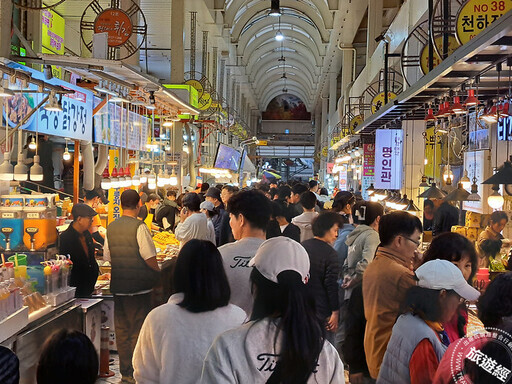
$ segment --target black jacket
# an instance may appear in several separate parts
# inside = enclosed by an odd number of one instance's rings
[[[221,203],[220,205],[214,208],[214,211],[218,214],[214,216],[213,215],[212,222],[214,226],[216,242],[216,246],[220,246],[221,239],[221,235],[222,221],[224,217],[229,214],[225,211],[224,205]]]
[[[290,225],[289,223],[283,232],[282,231],[282,236],[284,236],[290,238],[295,241],[300,242],[300,229],[299,227],[295,225],[290,223]]]
[[[349,370],[350,374],[363,373],[369,378],[369,374],[364,347],[364,340],[366,321],[364,313],[364,307],[362,291],[362,282],[360,282],[353,288],[348,304],[345,321],[345,341],[342,348],[346,363],[349,365]]]
[[[174,231],[175,227],[176,216],[178,212],[178,206],[176,202],[165,198],[163,202],[155,211],[154,221],[162,228],[167,229]],[[163,224],[163,220],[164,216],[166,218],[170,226],[169,228],[164,228]]]
[[[85,253],[78,233],[70,224],[68,228],[60,235],[59,244],[59,253],[65,255],[69,254],[73,263],[70,276],[70,286],[76,287],[75,297],[89,297],[93,293],[95,284],[99,273],[99,268],[94,256],[94,243],[91,235],[88,230],[83,233],[88,250],[89,256]]]
[[[224,214],[221,220],[220,242],[219,242],[218,246],[221,246],[225,244],[230,243],[235,241],[233,236],[231,227],[230,226],[230,217],[228,212],[224,210]]]
[[[331,316],[332,312],[339,310],[338,295],[338,285],[337,280],[340,267],[339,267],[337,254],[333,247],[324,241],[313,238],[303,242],[302,244],[308,253],[310,261],[310,278],[306,286],[315,300],[317,315],[324,320]]]
[[[287,210],[287,221],[290,222],[294,217],[298,216],[304,212],[303,208],[300,203],[297,203],[295,204],[292,203],[288,205]]]

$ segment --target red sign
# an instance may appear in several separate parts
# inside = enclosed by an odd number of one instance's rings
[[[128,15],[124,11],[117,9],[107,9],[98,15],[94,23],[94,33],[108,33],[108,46],[115,47],[125,44],[132,35],[133,24]]]
[[[333,172],[334,163],[327,163],[327,167],[326,170],[328,174],[332,174]]]
[[[375,174],[375,145],[373,144],[364,144],[363,147],[363,176],[374,176]]]

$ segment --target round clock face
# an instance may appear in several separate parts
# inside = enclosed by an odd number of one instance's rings
[[[40,0],[30,0],[26,1],[18,0],[13,0],[13,4],[17,7],[21,9],[32,10],[38,10],[49,9],[54,7],[64,2],[66,0],[50,0],[46,1]]]
[[[93,40],[92,42],[93,34],[98,33],[107,33],[107,58],[111,60],[120,60],[128,58],[138,51],[147,38],[147,25],[145,17],[139,6],[132,0],[130,4],[125,9],[120,7],[120,0],[111,0],[109,8],[103,8],[98,0],[93,0],[86,8],[83,13],[80,24],[81,39],[88,50],[92,52]],[[141,39],[131,38],[134,36],[142,36]],[[138,25],[133,21],[138,19]],[[137,46],[137,41],[141,41]]]

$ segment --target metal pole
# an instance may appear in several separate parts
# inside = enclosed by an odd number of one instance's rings
[[[388,59],[389,51],[389,44],[386,40],[385,42],[385,47],[384,68],[384,104],[385,106],[388,102],[388,77],[389,67],[388,69],[389,63],[388,64],[389,57]]]
[[[434,9],[433,0],[428,0],[429,25],[429,30],[428,33],[429,37],[428,48],[428,64],[429,72],[433,70],[434,66],[434,51],[433,40],[434,38],[432,28],[430,28],[432,24],[433,15]]]
[[[77,204],[79,201],[79,163],[80,141],[75,139],[74,144],[74,164],[73,185],[73,204]]]
[[[447,0],[443,0],[443,48],[442,50],[443,60],[448,56],[449,34],[450,12],[450,2]]]

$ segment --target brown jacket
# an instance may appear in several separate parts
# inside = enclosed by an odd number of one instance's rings
[[[411,269],[411,260],[385,247],[379,247],[373,262],[369,264],[363,276],[363,292],[365,316],[367,320],[364,343],[367,363],[371,377],[376,379],[391,335],[393,326],[400,313],[400,307],[404,301],[407,290],[417,284]]]
[[[490,226],[487,226],[485,230],[481,232],[478,238],[476,245],[477,252],[479,256],[479,268],[489,268],[489,256],[496,256],[494,255],[488,255],[481,249],[481,245],[483,241],[488,240],[501,240],[505,237],[500,233],[496,233]]]

